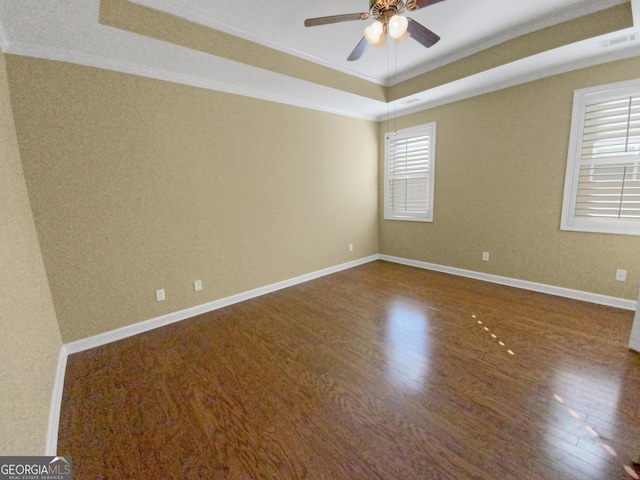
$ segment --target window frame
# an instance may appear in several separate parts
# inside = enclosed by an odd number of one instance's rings
[[[385,133],[384,156],[384,195],[383,199],[384,205],[384,220],[393,220],[423,222],[433,222],[434,200],[435,170],[436,134],[436,121],[427,123],[391,132]],[[415,137],[424,136],[428,131],[429,141],[427,167],[427,203],[425,212],[396,211],[392,211],[390,205],[391,181],[401,175],[393,175],[390,171],[390,149],[394,140],[410,139]],[[420,178],[424,177],[416,174],[415,178]]]
[[[581,155],[585,120],[587,106],[596,102],[618,99],[625,96],[633,96],[640,97],[640,79],[575,90],[574,94],[570,136],[565,177],[560,229],[564,231],[574,231],[600,233],[632,235],[640,235],[640,219],[581,217],[575,215],[577,200],[580,166],[597,165],[621,165],[635,162],[635,173],[640,169],[640,155],[630,153],[616,157],[610,157],[599,160],[591,159],[589,164],[583,160]]]

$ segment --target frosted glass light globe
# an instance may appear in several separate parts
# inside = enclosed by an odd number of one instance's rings
[[[377,45],[380,41],[381,36],[383,32],[383,25],[380,21],[375,21],[374,23],[365,28],[364,35],[367,40],[370,44]]]
[[[392,38],[397,39],[404,35],[407,30],[408,24],[408,19],[401,15],[394,15],[389,21],[389,33]]]

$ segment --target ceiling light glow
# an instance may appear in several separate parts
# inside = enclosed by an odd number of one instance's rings
[[[392,38],[397,39],[401,37],[406,33],[408,26],[408,19],[401,15],[394,15],[389,21],[389,33]]]
[[[379,44],[384,30],[384,27],[382,23],[376,20],[374,23],[365,28],[364,35],[367,40],[370,44],[377,45]]]

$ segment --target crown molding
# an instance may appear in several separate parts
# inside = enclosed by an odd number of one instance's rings
[[[148,38],[138,39],[142,42],[139,50],[127,49],[126,36],[114,45],[120,48],[94,51],[81,46],[67,45],[56,46],[42,43],[10,41],[4,26],[0,20],[0,47],[6,53],[72,63],[238,95],[370,121],[385,121],[392,117],[409,114],[573,70],[640,55],[640,49],[635,42],[628,42],[605,48],[602,39],[614,40],[624,33],[638,33],[631,28],[561,47],[503,65],[421,92],[388,103],[371,99],[267,70],[195,51],[187,48]],[[580,13],[588,13],[622,3],[625,0],[596,0],[580,7]],[[121,38],[119,33],[107,29],[104,38],[110,41]],[[547,17],[527,27],[533,31],[551,20]],[[576,8],[563,10],[563,18],[576,14]],[[640,0],[633,0],[634,16],[640,9]],[[474,50],[484,48],[487,44],[473,46]],[[495,37],[492,41],[499,42],[503,37]],[[515,35],[513,30],[503,38]],[[136,3],[145,4],[144,0],[136,0]]]
[[[522,59],[467,77],[434,88],[428,91],[422,92],[397,100],[401,104],[415,98],[407,107],[396,109],[397,115],[407,115],[492,92],[584,68],[591,67],[616,61],[640,56],[640,42],[639,44],[631,46],[627,45],[607,49],[603,46],[602,54],[595,56],[588,56],[571,61],[566,59],[570,54],[562,52],[569,52],[574,47],[566,46],[555,50],[559,60],[550,65],[548,60],[549,52],[545,52],[532,57]],[[618,36],[627,32],[636,32],[633,28],[613,34]],[[597,38],[588,41],[599,41]]]
[[[343,65],[337,65],[324,58],[304,52],[291,45],[279,41],[269,36],[257,34],[251,30],[229,25],[186,3],[177,6],[177,1],[139,0],[128,0],[134,3],[175,15],[176,6],[182,12],[181,17],[198,24],[224,32],[327,67],[331,69],[388,87],[444,66],[504,42],[554,25],[626,3],[630,0],[592,0],[568,7],[551,15],[545,15],[536,19],[520,24],[442,57],[432,59],[426,63],[404,71],[385,77],[369,75],[359,70]],[[637,4],[640,0],[631,0]]]
[[[349,102],[335,102],[329,103],[322,101],[322,95],[318,96],[319,101],[313,101],[313,97],[306,95],[289,95],[267,91],[262,89],[254,89],[232,83],[217,81],[211,78],[187,74],[176,71],[168,70],[102,56],[83,53],[73,50],[62,49],[18,42],[14,42],[9,45],[5,53],[70,63],[140,76],[180,84],[227,93],[309,109],[371,121],[377,121],[381,109],[386,108],[384,103],[362,98],[362,102],[370,107],[365,110],[341,108],[335,107]],[[279,90],[291,92],[299,91],[294,87],[299,86],[304,90],[304,86],[312,86],[315,90],[322,89],[328,95],[338,95],[346,97],[355,97],[350,94],[283,75],[254,67],[233,62],[236,67],[247,69],[247,78],[254,78],[260,75],[267,75],[273,78],[278,77],[280,81],[291,84],[291,88]]]
[[[427,63],[400,73],[393,78],[393,84],[397,84],[415,77],[432,71],[459,60],[518,37],[574,19],[623,4],[629,0],[592,0],[588,3],[572,6],[550,15],[546,15],[537,19],[516,26],[463,48],[457,50],[445,56],[431,60]],[[632,1],[640,4],[640,0],[632,0]],[[385,86],[391,86],[389,82]],[[388,82],[392,79],[387,79]]]
[[[387,78],[365,73],[355,68],[351,68],[347,65],[337,65],[326,58],[310,54],[291,45],[279,41],[270,36],[258,35],[252,30],[240,28],[224,23],[197,8],[190,7],[189,4],[179,5],[174,1],[165,2],[138,0],[128,0],[133,3],[172,15],[176,15],[175,11],[177,6],[182,13],[179,17],[191,22],[229,34],[288,54],[326,67],[339,72],[349,75],[380,85],[385,85]]]

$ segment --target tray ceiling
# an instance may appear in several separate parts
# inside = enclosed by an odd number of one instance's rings
[[[304,18],[367,11],[368,2],[361,0],[325,0],[321,2],[272,0],[264,3],[243,0],[228,2],[205,0],[0,0],[0,45],[6,53],[40,57],[115,70],[373,120],[383,120],[389,113],[389,102],[396,100],[392,109],[403,114],[572,69],[640,55],[640,38],[633,21],[637,0],[540,0],[516,3],[511,0],[449,0],[406,14],[440,35],[443,39],[429,50],[409,39],[398,45],[391,41],[381,48],[369,47],[359,62],[345,61],[370,21],[359,21],[307,28],[303,24]]]

